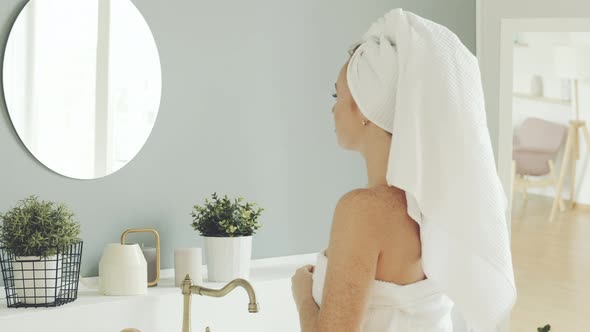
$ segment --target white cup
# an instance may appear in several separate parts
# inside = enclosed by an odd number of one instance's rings
[[[186,275],[189,274],[193,284],[202,284],[203,280],[202,275],[202,248],[179,248],[175,250],[174,258],[175,276],[175,287],[180,287]]]

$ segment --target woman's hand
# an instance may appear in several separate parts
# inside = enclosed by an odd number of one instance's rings
[[[292,278],[292,291],[293,297],[299,311],[301,304],[308,300],[313,300],[312,292],[313,278],[314,265],[307,265],[298,269]]]

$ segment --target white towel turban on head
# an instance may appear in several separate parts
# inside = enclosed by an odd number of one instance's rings
[[[352,55],[347,68],[347,80],[352,95],[360,110],[371,122],[393,134],[387,173],[387,183],[406,191],[408,214],[419,224],[422,247],[422,265],[427,277],[435,281],[453,301],[469,326],[478,331],[496,331],[513,307],[516,297],[506,218],[507,206],[506,196],[497,174],[486,119],[481,79],[477,60],[453,33],[445,27],[400,9],[394,9],[375,22],[365,34],[361,44]]]

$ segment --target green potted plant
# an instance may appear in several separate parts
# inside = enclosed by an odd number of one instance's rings
[[[548,324],[543,327],[541,327],[537,328],[537,331],[540,332],[550,332],[551,330],[551,326]]]
[[[0,215],[0,247],[9,252],[9,257],[14,257],[11,261],[14,275],[14,284],[19,300],[26,304],[53,303],[59,293],[63,260],[63,252],[69,246],[79,242],[80,226],[73,218],[73,213],[63,204],[39,200],[36,196],[31,196],[18,202],[14,208]]]
[[[214,192],[210,199],[206,197],[204,205],[195,205],[191,214],[193,218],[192,227],[204,237],[209,281],[224,282],[237,278],[248,278],[249,274],[252,246],[252,237],[261,226],[258,219],[263,209],[258,207],[256,203],[244,202],[243,197],[231,199],[226,196],[220,197]]]

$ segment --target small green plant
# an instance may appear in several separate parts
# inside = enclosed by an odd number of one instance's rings
[[[551,326],[548,324],[543,327],[539,327],[537,330],[537,332],[549,332],[551,330]]]
[[[72,212],[63,204],[39,200],[36,196],[31,196],[18,202],[15,207],[0,216],[0,244],[18,256],[33,256],[48,257],[56,254],[66,247],[79,241],[80,225],[74,221]]]
[[[217,193],[213,193],[210,199],[206,198],[203,206],[195,205],[191,214],[193,218],[192,227],[203,236],[210,237],[232,237],[249,236],[254,235],[261,225],[258,220],[261,213],[264,209],[258,207],[257,203],[243,203],[243,197],[231,199],[226,195],[222,198],[218,197]]]

